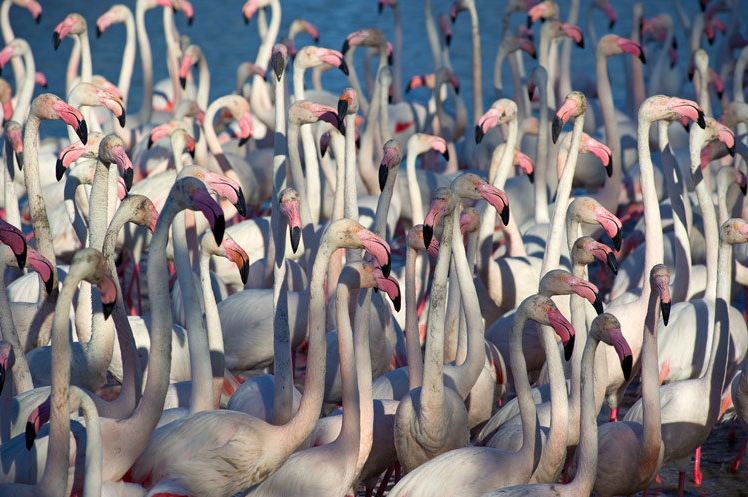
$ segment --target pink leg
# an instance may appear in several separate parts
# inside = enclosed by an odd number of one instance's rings
[[[741,462],[743,457],[744,457],[746,452],[746,448],[748,444],[748,438],[741,447],[741,448],[738,454],[730,467],[730,472],[737,473]]]
[[[695,452],[694,472],[694,476],[695,486],[700,486],[703,480],[702,474],[700,470],[701,448],[702,447],[698,447]]]
[[[679,472],[678,486],[677,495],[679,497],[683,497],[684,493],[685,481],[685,472]]]
[[[618,421],[617,412],[618,412],[618,408],[611,408],[610,411],[609,420],[610,422],[614,422]]]

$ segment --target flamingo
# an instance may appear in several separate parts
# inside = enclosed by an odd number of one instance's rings
[[[578,470],[573,480],[567,484],[561,485],[554,483],[521,485],[499,489],[483,494],[483,497],[497,497],[501,496],[522,497],[536,496],[544,497],[589,495],[596,480],[598,432],[594,390],[594,362],[599,341],[612,346],[620,357],[622,368],[624,363],[631,360],[630,350],[621,332],[621,326],[615,316],[604,312],[593,321],[585,344],[582,365],[582,413],[580,421],[580,430],[581,434],[578,452],[579,456]]]
[[[389,496],[444,496],[453,495],[478,496],[500,487],[528,483],[534,466],[537,439],[534,403],[531,398],[529,382],[523,370],[524,360],[521,351],[521,333],[526,320],[531,319],[553,327],[565,345],[571,339],[571,326],[548,297],[534,294],[523,301],[516,314],[512,332],[514,336],[512,363],[518,395],[522,400],[523,445],[519,452],[510,452],[484,447],[467,447],[449,451],[425,463],[406,475],[390,491]],[[449,470],[452,478],[446,480],[439,477]]]

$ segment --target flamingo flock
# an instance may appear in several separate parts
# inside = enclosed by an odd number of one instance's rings
[[[423,0],[423,19],[434,72],[414,75],[406,63],[424,47],[404,46],[401,2],[378,0],[379,20],[392,13],[394,38],[378,26],[355,26],[336,49],[321,47],[319,28],[299,17],[281,34],[281,0],[248,0],[233,12],[258,29],[261,43],[253,62],[209,60],[199,41],[179,32],[175,18],[200,16],[188,0],[140,0],[103,9],[95,23],[97,39],[118,22],[127,28],[117,85],[94,73],[88,22],[77,12],[57,21],[49,52],[72,42],[62,96],[35,90],[59,75],[37,73],[31,44],[14,36],[10,21],[27,9],[38,23],[43,7],[35,0],[1,0],[0,99],[5,140],[0,238],[0,495],[58,497],[403,496],[609,496],[660,493],[667,466],[678,469],[677,496],[702,484],[701,453],[718,423],[738,421],[748,430],[747,301],[748,269],[747,141],[748,37],[741,0],[701,0],[692,19],[677,0],[671,13],[652,12],[640,2],[632,5],[632,26],[615,26],[623,2],[508,0],[494,5]],[[493,69],[493,102],[485,111],[479,16],[502,16],[502,34]],[[237,64],[235,92],[210,101],[210,64]],[[162,15],[167,59],[152,53],[145,17],[154,10]],[[470,17],[472,55],[449,47],[462,11]],[[137,50],[142,64],[142,104],[139,112],[127,112]],[[472,56],[471,83],[461,82],[452,68],[452,58]],[[594,49],[595,76],[577,71],[583,47]],[[63,120],[68,138],[47,136],[48,120]],[[596,9],[605,13],[609,33],[595,31]],[[154,83],[154,66],[165,64],[169,78]],[[744,443],[728,470],[737,473],[746,450]],[[334,79],[343,92],[325,90],[322,77]],[[511,75],[511,92],[502,82],[505,62]],[[609,77],[623,63],[624,77]]]

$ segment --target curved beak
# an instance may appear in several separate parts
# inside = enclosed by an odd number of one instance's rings
[[[554,308],[548,311],[547,314],[550,324],[561,339],[565,353],[565,359],[568,361],[571,357],[573,352],[575,332],[570,322],[563,316],[559,310]]]
[[[216,244],[220,246],[222,241],[225,228],[225,220],[223,212],[218,204],[213,199],[206,190],[197,189],[192,192],[192,197],[195,204],[208,220],[212,230]]]
[[[391,263],[391,254],[387,242],[377,235],[370,231],[362,228],[357,234],[366,251],[373,255],[377,260],[382,270],[382,274],[386,277],[388,277],[390,273]]]
[[[283,206],[283,209],[286,216],[289,229],[289,234],[291,242],[291,246],[294,253],[297,251],[301,237],[301,224],[299,210],[299,200],[294,200],[292,201],[286,201]]]
[[[233,239],[226,237],[223,242],[223,246],[226,257],[234,263],[239,270],[241,278],[243,284],[246,284],[249,276],[249,259],[246,253]]]

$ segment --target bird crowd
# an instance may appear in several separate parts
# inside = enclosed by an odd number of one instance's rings
[[[433,64],[433,74],[409,75],[406,60],[424,47],[404,47],[400,0],[378,0],[379,13],[394,20],[392,41],[376,26],[350,32],[339,50],[320,47],[318,27],[298,18],[281,37],[281,0],[248,0],[233,13],[258,29],[261,42],[255,61],[238,65],[235,92],[209,102],[210,70],[199,40],[178,33],[174,17],[196,15],[188,0],[141,0],[112,6],[96,20],[96,36],[105,40],[113,23],[126,25],[118,84],[93,73],[88,23],[78,12],[59,20],[48,51],[73,43],[65,79],[66,95],[34,92],[54,76],[37,73],[30,43],[14,36],[9,20],[27,9],[38,22],[43,8],[36,0],[1,0],[0,72],[15,84],[0,79],[4,137],[0,258],[0,496],[61,497],[390,496],[394,497],[567,496],[656,494],[663,467],[679,471],[677,495],[702,484],[701,449],[719,421],[748,425],[748,375],[741,371],[748,351],[747,307],[735,305],[748,286],[747,83],[746,4],[740,0],[699,0],[700,12],[690,19],[676,0],[671,13],[645,12],[647,5],[605,0],[456,2],[436,18],[432,0],[423,0],[423,20]],[[485,16],[504,16],[493,72],[493,104],[485,110],[478,9]],[[469,14],[472,31],[472,82],[463,85],[452,70],[450,46],[454,21]],[[169,79],[154,83],[154,59],[144,21],[154,11],[163,17]],[[137,50],[142,66],[142,106],[138,113],[126,111]],[[595,74],[580,74],[575,67],[576,47],[593,46]],[[46,120],[63,120],[68,138],[39,137]],[[624,67],[623,86],[613,91],[607,63],[612,56]],[[609,33],[598,36],[591,21],[595,9],[607,15]],[[321,74],[326,72],[347,87],[340,94],[324,90]],[[621,8],[632,8],[632,26],[614,25]],[[504,65],[510,68],[512,92],[503,86]],[[745,443],[729,471],[739,472]],[[675,42],[681,28],[689,46]],[[461,95],[472,93],[470,112]],[[315,42],[301,47],[299,35]]]

